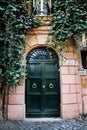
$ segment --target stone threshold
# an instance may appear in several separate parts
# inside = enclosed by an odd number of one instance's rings
[[[48,121],[52,122],[59,121],[57,122],[62,121],[63,121],[63,119],[59,117],[55,118],[56,117],[50,118],[46,118],[42,117],[44,118],[25,118],[24,121],[33,122],[44,122]]]

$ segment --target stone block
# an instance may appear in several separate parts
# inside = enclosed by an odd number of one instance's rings
[[[24,105],[8,105],[8,119],[13,120],[23,120],[24,118]]]
[[[76,85],[77,92],[78,94],[81,90],[80,85]]]
[[[78,59],[78,54],[75,52],[73,57],[74,59]]]
[[[16,87],[16,91],[14,91],[18,94],[24,94],[25,90],[24,89],[24,85],[20,85]]]
[[[75,75],[64,75],[60,76],[62,77],[62,84],[71,84],[71,85],[76,83],[75,80]]]
[[[75,75],[75,80],[76,84],[80,84],[80,80],[81,82],[80,77],[79,75]]]
[[[77,66],[78,68],[78,60],[70,60],[72,59],[68,60],[70,66]]]
[[[38,44],[45,44],[47,40],[48,35],[39,35],[37,36]]]
[[[9,98],[8,104],[16,104],[14,105],[19,104],[17,105],[21,104],[24,104],[24,95],[22,94],[11,94],[10,93]]]
[[[78,86],[74,85],[70,85],[70,93],[76,93],[76,87]]]
[[[69,104],[67,105],[63,105],[62,108],[62,113],[63,119],[69,119],[76,118],[79,114],[78,108],[78,104]]]
[[[69,66],[69,74],[78,74],[78,67]]]
[[[71,93],[69,91],[69,85],[62,85],[62,92],[63,94],[67,93]]]
[[[77,95],[75,94],[63,94],[63,104],[66,104],[77,103]]]
[[[61,70],[61,74],[68,74],[69,73],[68,70],[68,66],[64,67],[61,67],[60,72]]]
[[[63,55],[68,59],[74,59],[74,53],[72,52],[68,52]]]
[[[81,104],[82,100],[81,95],[81,93],[77,93],[77,103]]]

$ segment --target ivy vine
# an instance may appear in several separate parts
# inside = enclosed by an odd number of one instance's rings
[[[0,77],[2,80],[2,87],[3,85],[10,86],[17,86],[19,83],[19,79],[20,75],[23,75],[24,77],[25,71],[23,64],[22,66],[23,55],[25,48],[24,40],[27,30],[33,28],[33,27],[37,27],[39,22],[33,13],[29,14],[28,15],[28,11],[26,7],[26,0],[0,0],[0,45]],[[87,4],[86,0],[77,0],[79,1],[73,0],[55,0],[53,6],[52,20],[51,27],[52,25],[51,33],[53,36],[53,38],[51,39],[55,46],[57,46],[57,41],[56,43],[55,39],[61,43],[65,44],[64,43],[71,37],[75,37],[78,34],[80,34],[85,31],[87,31]],[[61,45],[60,48],[61,50],[63,47],[63,45]]]
[[[58,43],[53,39],[55,39],[60,42],[60,43],[65,44],[66,41],[71,37],[76,38],[75,36],[79,35],[85,31],[87,31],[87,1],[85,0],[61,0],[63,1],[59,0],[55,0],[54,4],[53,5],[53,14],[51,15],[52,17],[52,21],[51,26],[52,24],[51,33],[53,36],[53,38],[51,39],[54,43],[54,46],[58,46],[56,44]]]
[[[32,29],[30,28],[36,27],[38,26],[38,22],[36,17],[31,13],[32,14],[28,15],[28,11],[26,7],[26,2],[25,0],[21,1],[23,0],[0,0],[0,78],[2,82],[0,88],[2,88],[2,86],[9,86],[13,87],[18,85],[19,83],[20,75],[24,76],[25,74],[25,68],[22,64],[23,56],[25,48],[24,40],[27,30]]]

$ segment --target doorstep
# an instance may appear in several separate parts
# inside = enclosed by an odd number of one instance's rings
[[[63,121],[63,119],[59,117],[55,118],[55,117],[51,118],[25,118],[24,121],[37,122],[44,122],[48,121],[52,122],[59,121],[57,122],[62,121]]]

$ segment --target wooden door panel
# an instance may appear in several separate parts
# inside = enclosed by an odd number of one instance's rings
[[[58,68],[58,66],[56,62],[55,61],[53,62],[49,61],[49,62],[44,63],[44,69],[43,73],[44,77],[58,77],[58,72],[57,74]]]
[[[42,87],[41,89],[42,80],[41,79],[31,78],[29,79],[27,79],[27,88],[26,93],[31,95],[34,94],[32,95],[42,94]]]
[[[37,77],[41,77],[41,71],[42,73],[41,69],[42,70],[41,66],[42,68],[41,63],[35,62],[32,63],[31,61],[27,67],[28,73],[28,77],[33,77],[31,76]]]
[[[37,112],[35,111],[41,112],[41,105],[42,101],[41,100],[41,96],[34,96],[36,97],[32,96],[27,96],[29,102],[27,102],[27,112]]]
[[[51,80],[49,77],[48,79],[44,79],[46,80],[46,84],[45,93],[52,93],[53,92],[54,94],[54,91],[57,95],[58,91],[60,91],[58,86],[59,84],[58,85],[58,80],[54,78],[55,79],[51,78]]]
[[[52,109],[57,111],[58,109],[58,96],[52,95],[48,96],[46,96],[46,109],[51,111]]]
[[[25,100],[26,106],[26,117],[51,117],[55,116],[56,117],[60,115],[60,88],[59,69],[57,56],[53,53],[55,52],[48,53],[48,50],[46,53],[41,47],[41,49],[38,53],[38,51],[33,54],[33,51],[31,54],[30,60],[27,61],[27,71],[26,88],[26,102]],[[34,58],[38,57],[38,60]],[[48,57],[48,54],[52,54],[50,55]],[[37,56],[36,55],[37,53]]]

